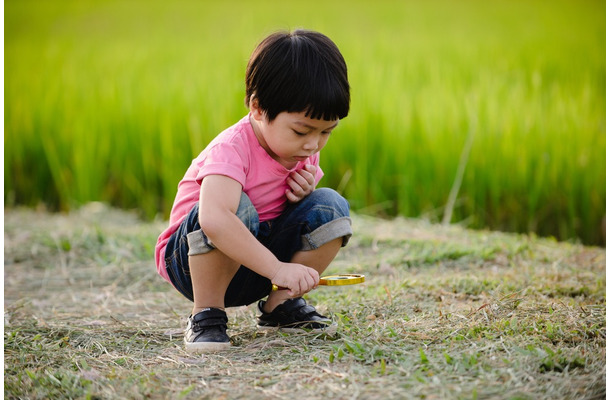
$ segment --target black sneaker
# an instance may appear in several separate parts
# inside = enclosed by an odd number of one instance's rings
[[[230,341],[229,337],[226,333],[228,319],[225,311],[215,308],[206,308],[195,315],[189,317],[184,338],[185,345],[188,352],[197,352],[199,353],[216,351],[226,349],[230,347]]]
[[[307,303],[303,298],[294,298],[286,301],[275,308],[270,314],[263,311],[264,301],[259,301],[258,307],[262,314],[258,318],[258,326],[262,329],[269,329],[278,328],[282,331],[287,332],[301,332],[305,331],[314,332],[322,332],[332,334],[336,331],[336,324],[333,324],[331,319],[316,312],[315,308]]]

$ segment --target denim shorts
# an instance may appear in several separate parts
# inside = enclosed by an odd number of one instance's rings
[[[282,214],[275,219],[261,223],[255,208],[247,195],[243,193],[236,213],[239,218],[248,228],[252,234],[282,262],[289,262],[297,251],[313,250],[339,237],[343,238],[342,246],[346,245],[352,233],[348,202],[334,190],[327,188],[319,188],[297,203],[289,204]],[[188,260],[189,255],[205,254],[215,248],[200,227],[198,219],[199,207],[197,203],[185,218],[177,230],[170,238],[167,245],[165,261],[168,274],[175,288],[188,299],[193,301],[192,285]],[[225,307],[232,307],[250,304],[268,295],[271,290],[272,285],[269,279],[258,274],[242,265],[230,283],[225,295]]]

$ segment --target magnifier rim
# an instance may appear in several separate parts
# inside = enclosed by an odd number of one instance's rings
[[[329,286],[339,286],[356,284],[361,283],[365,281],[364,275],[360,274],[337,274],[335,275],[331,275],[320,278],[320,283]]]

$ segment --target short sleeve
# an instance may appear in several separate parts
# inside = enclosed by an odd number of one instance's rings
[[[199,170],[196,177],[196,181],[200,184],[205,177],[211,175],[221,175],[229,177],[235,180],[245,187],[248,161],[247,155],[240,151],[239,147],[231,143],[220,142],[207,150],[207,153],[199,163]]]

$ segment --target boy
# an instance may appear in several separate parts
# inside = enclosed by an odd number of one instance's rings
[[[225,307],[247,305],[268,296],[266,301],[258,301],[260,328],[279,328],[287,330],[329,331],[333,326],[328,318],[321,315],[301,297],[317,286],[320,275],[335,257],[341,247],[346,245],[352,233],[348,202],[331,188],[314,189],[324,174],[319,166],[319,152],[325,145],[331,132],[348,113],[350,98],[346,64],[336,45],[327,37],[317,32],[298,30],[291,32],[277,32],[264,39],[253,51],[246,70],[246,104],[249,114],[216,137],[192,163],[179,185],[168,228],[159,236],[155,253],[158,272],[193,304],[184,337],[187,352],[204,352],[224,349],[230,347]],[[272,284],[286,289],[271,292]]]

